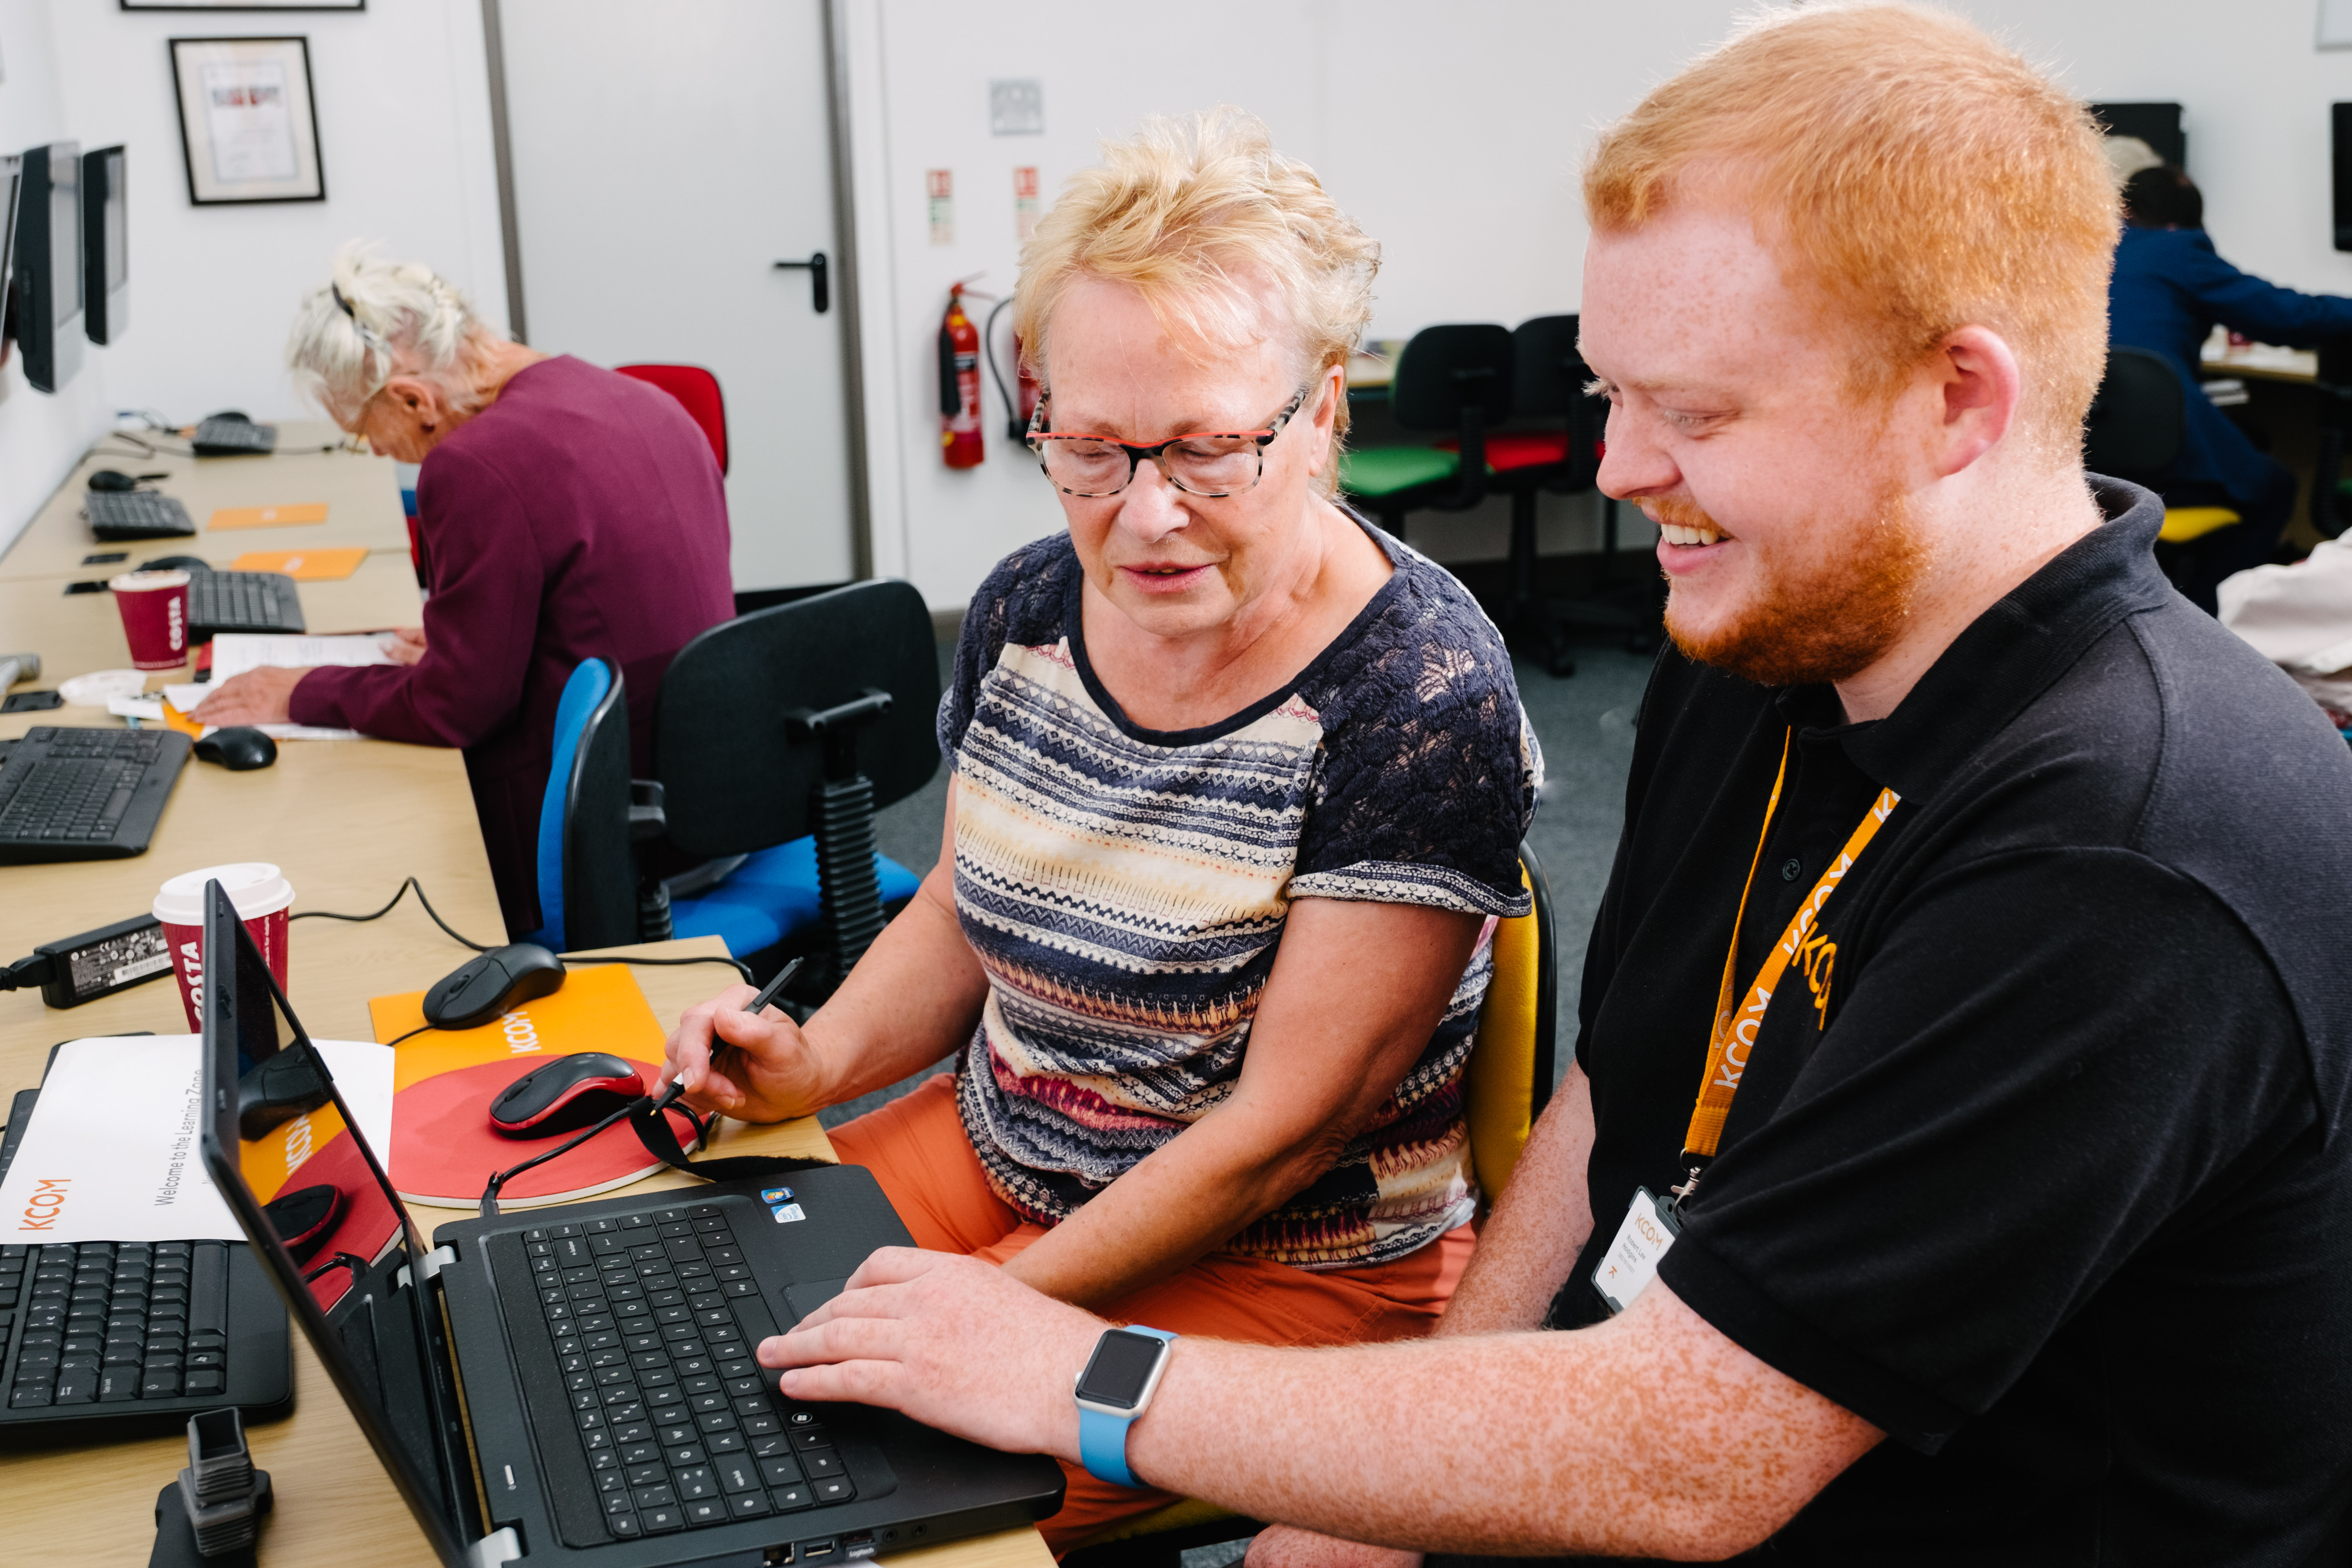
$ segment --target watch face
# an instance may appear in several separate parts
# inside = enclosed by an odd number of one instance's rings
[[[1077,1398],[1118,1408],[1133,1408],[1140,1398],[1152,1372],[1166,1347],[1163,1340],[1122,1330],[1105,1331],[1076,1386]]]

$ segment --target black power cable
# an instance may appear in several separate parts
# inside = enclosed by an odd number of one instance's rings
[[[478,953],[494,951],[490,945],[478,943],[459,933],[436,912],[417,879],[410,875],[386,904],[374,911],[360,914],[319,910],[301,910],[289,915],[289,920],[320,918],[360,924],[385,917],[412,889],[430,919],[451,939]],[[718,963],[733,968],[746,984],[755,984],[755,976],[750,967],[735,958],[713,955],[669,958],[612,955],[608,956],[564,956],[565,964],[610,963],[658,966],[673,966]]]

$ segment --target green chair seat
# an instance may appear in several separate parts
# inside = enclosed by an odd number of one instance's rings
[[[1347,493],[1364,499],[1376,500],[1454,478],[1459,467],[1459,455],[1423,447],[1390,446],[1343,452],[1339,484]]]

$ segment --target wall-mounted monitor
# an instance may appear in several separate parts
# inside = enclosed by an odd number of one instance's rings
[[[81,333],[76,327],[83,307],[81,165],[79,143],[58,142],[28,150],[22,157],[16,229],[16,296],[18,339],[27,382],[38,391],[54,392],[79,368]]]
[[[0,157],[0,364],[5,364],[16,337],[15,306],[16,299],[12,264],[16,226],[16,212],[21,161],[16,154]]]
[[[2123,103],[2092,103],[2088,108],[2111,135],[2131,137],[2145,142],[2161,158],[2177,168],[2187,169],[2185,132],[2182,124],[2183,108],[2179,102],[2130,102]]]
[[[127,208],[124,148],[119,145],[89,153],[82,156],[82,257],[85,330],[90,342],[104,344],[119,342],[127,327]]]
[[[2352,252],[2352,103],[2339,102],[2331,105],[2332,180],[2332,224],[2335,249]]]

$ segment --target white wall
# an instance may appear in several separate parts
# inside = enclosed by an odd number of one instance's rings
[[[1036,8],[958,0],[852,0],[853,116],[866,186],[859,194],[877,571],[904,573],[937,605],[961,604],[994,558],[1059,523],[1052,498],[1023,453],[1004,441],[993,386],[987,389],[989,458],[979,470],[950,472],[938,458],[933,341],[950,280],[986,268],[982,288],[1007,289],[1015,270],[1010,169],[1038,164],[1047,199],[1102,136],[1127,134],[1142,116],[1234,101],[1266,119],[1283,150],[1307,162],[1385,250],[1371,336],[1400,338],[1441,321],[1517,321],[1577,306],[1585,233],[1576,173],[1593,130],[1726,32],[1744,0],[1646,0],[1645,5],[1484,0],[1432,9],[1423,0],[1267,0],[1194,5],[1175,26],[1164,10],[1097,6],[1080,26],[1041,20]],[[2352,293],[2352,258],[2331,250],[2327,103],[2352,98],[2352,52],[2314,49],[2315,0],[1953,0],[2092,100],[2173,100],[2185,104],[2191,170],[2206,189],[2209,223],[2223,253],[2249,268],[2306,289]],[[1493,502],[1466,517],[1414,514],[1408,534],[1441,560],[1495,558],[1505,552],[1507,512]],[[1044,82],[1045,136],[991,137],[986,83],[1009,76]],[[1598,510],[1590,498],[1543,498],[1543,550],[1595,549]],[[927,237],[924,171],[940,166],[957,175],[957,245],[934,248]],[[1648,531],[1628,510],[1628,543],[1640,546]]]
[[[0,373],[0,549],[12,542],[107,423],[104,352],[90,345],[80,373],[55,396],[34,392],[24,378],[21,356],[12,352]],[[0,149],[14,151],[72,137],[47,3],[42,0],[0,0]]]
[[[478,0],[370,0],[364,12],[122,12],[113,0],[49,0],[72,134],[89,147],[122,142],[130,151],[131,329],[121,344],[99,352],[117,407],[152,407],[180,422],[230,405],[261,417],[300,412],[282,365],[286,332],[299,298],[325,280],[331,252],[345,238],[380,239],[387,256],[425,260],[464,290],[489,321],[506,322],[504,276]],[[195,206],[188,197],[167,38],[176,37],[288,36],[308,37],[327,196],[325,202]]]

